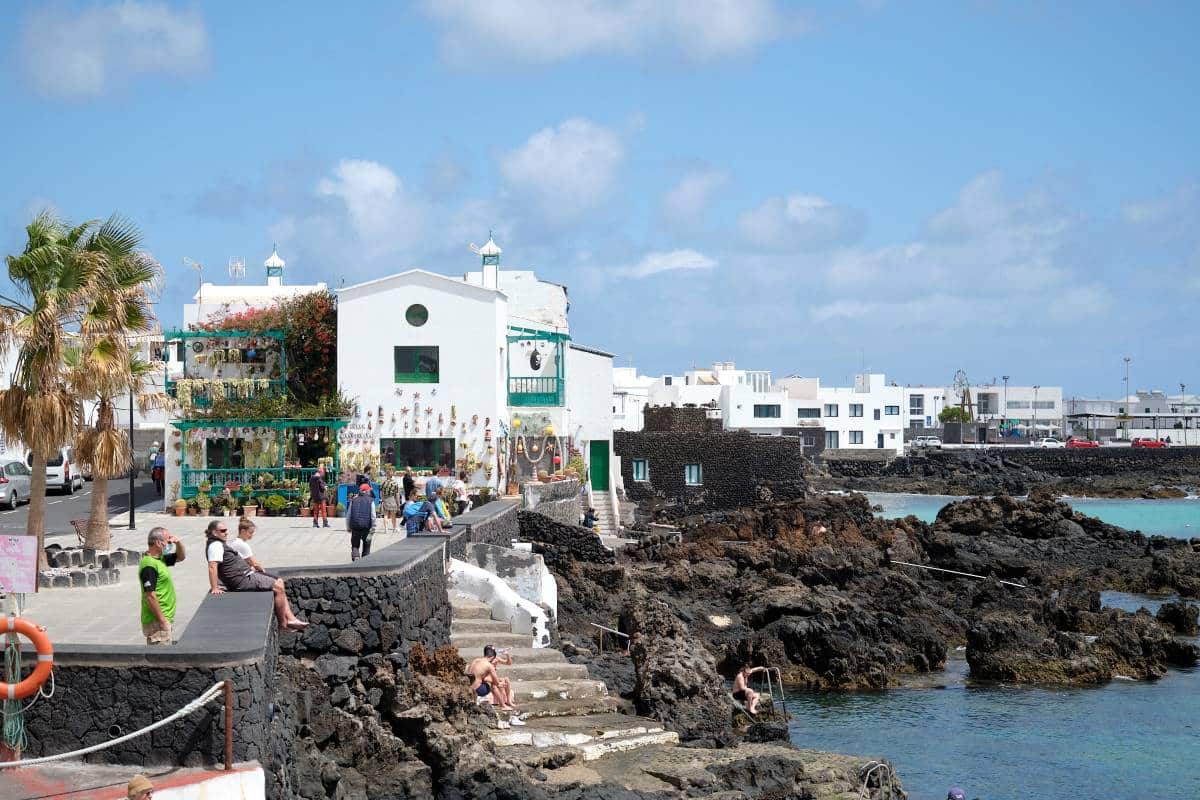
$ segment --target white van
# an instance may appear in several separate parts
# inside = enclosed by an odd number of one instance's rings
[[[56,489],[65,494],[71,494],[77,489],[83,489],[84,481],[81,466],[76,461],[73,447],[68,447],[61,448],[47,459],[46,476],[46,485],[47,491]],[[26,465],[32,467],[32,452],[27,456]]]

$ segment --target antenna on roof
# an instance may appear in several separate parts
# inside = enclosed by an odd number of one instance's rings
[[[244,278],[246,274],[244,257],[230,257],[228,263],[228,273],[231,279],[236,280]]]
[[[200,262],[194,260],[189,257],[185,256],[181,259],[183,264],[194,269],[198,272],[198,289],[197,298],[198,316],[202,311],[202,297],[203,275],[204,265]]]

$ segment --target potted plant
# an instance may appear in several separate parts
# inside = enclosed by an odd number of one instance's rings
[[[194,497],[187,502],[187,516],[197,516],[199,513],[199,507],[196,498]]]
[[[210,481],[205,480],[200,483],[198,488],[200,492],[207,494],[211,492],[212,486]]]
[[[263,507],[270,516],[279,516],[286,506],[287,502],[283,496],[278,494],[271,494],[263,501]]]
[[[242,510],[244,516],[250,518],[256,517],[257,511],[257,503],[253,496],[248,496],[244,502]]]
[[[345,504],[340,502],[336,504],[335,511],[335,517],[342,517],[345,511]]]
[[[309,517],[313,511],[310,506],[311,502],[311,494],[307,487],[302,489],[299,497],[300,511],[300,515],[304,517]]]
[[[175,500],[173,507],[174,507],[175,516],[180,517],[185,515],[187,508],[187,501],[181,498]]]
[[[202,492],[196,496],[195,500],[197,511],[199,516],[209,516],[209,512],[213,504],[212,498],[208,495]]]
[[[286,502],[285,515],[289,517],[296,517],[300,515],[300,507],[297,499],[294,498]]]

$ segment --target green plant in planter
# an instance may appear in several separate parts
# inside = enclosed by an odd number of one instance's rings
[[[263,505],[269,514],[275,516],[282,512],[287,505],[287,501],[282,495],[276,494],[272,494],[265,498]]]
[[[486,505],[490,500],[491,491],[490,487],[483,487],[478,490],[480,505]]]
[[[203,493],[207,494],[211,492],[212,486],[211,482],[206,480],[200,483],[198,487],[199,491]]]
[[[195,503],[200,512],[206,515],[213,506],[213,500],[208,494],[201,492],[195,496]]]
[[[341,502],[337,503],[335,513],[337,517],[342,517],[345,512],[345,504]]]

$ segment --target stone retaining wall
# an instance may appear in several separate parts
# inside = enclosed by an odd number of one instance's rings
[[[645,506],[653,506],[659,516],[676,517],[688,514],[742,507],[763,501],[794,499],[806,490],[804,444],[801,438],[756,436],[746,432],[683,433],[614,431],[614,450],[620,456],[624,487],[629,498]],[[685,481],[685,464],[701,464],[703,481],[701,486],[688,486]],[[648,481],[634,481],[633,460],[646,460],[648,469]]]
[[[604,546],[599,537],[594,531],[577,525],[566,525],[537,512],[521,510],[519,515],[521,540],[533,542],[533,552],[542,556],[547,567],[555,568],[572,561],[585,561],[597,563],[614,563],[615,557],[611,550]]]
[[[178,643],[172,647],[107,646],[59,644],[55,646],[54,695],[35,701],[24,717],[29,737],[28,757],[57,754],[108,741],[171,715],[218,681],[232,679],[235,693],[234,757],[237,762],[261,759],[268,751],[268,703],[273,685],[275,660],[274,624],[269,593],[232,593],[206,598]],[[223,704],[220,698],[195,713],[144,736],[85,757],[88,761],[152,766],[169,765],[201,766],[217,764],[223,757]]]
[[[577,478],[544,483],[538,482],[525,483],[522,488],[525,509],[536,512],[567,525],[575,525],[580,521],[583,511],[579,499],[581,483]]]
[[[1120,447],[1103,447],[1095,449],[1059,449],[990,447],[985,449],[931,450],[921,454],[895,458],[889,462],[868,461],[827,457],[823,460],[832,475],[845,478],[890,477],[936,478],[952,476],[963,471],[993,473],[1003,471],[1031,471],[1058,478],[1079,478],[1137,473],[1154,473],[1166,481],[1176,477],[1200,474],[1200,447],[1174,447],[1163,449],[1139,449]]]

